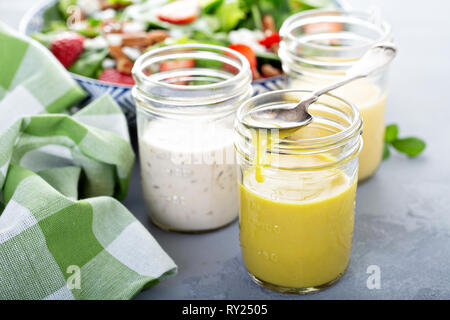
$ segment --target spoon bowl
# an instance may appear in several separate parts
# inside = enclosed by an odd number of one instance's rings
[[[244,121],[247,126],[262,129],[288,129],[299,128],[312,122],[313,116],[308,112],[308,108],[312,103],[316,102],[321,95],[345,85],[355,80],[366,77],[382,68],[388,64],[395,58],[397,51],[396,45],[389,43],[382,43],[372,47],[349,69],[344,79],[337,82],[314,91],[309,95],[305,96],[297,105],[290,104],[284,105],[267,106],[250,111]]]

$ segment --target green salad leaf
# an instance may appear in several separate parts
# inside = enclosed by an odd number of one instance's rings
[[[101,68],[102,61],[105,59],[108,54],[108,50],[104,49],[105,50],[85,50],[76,61],[69,69],[71,72],[88,77],[94,77],[97,75],[97,71]]]
[[[69,29],[64,21],[60,21],[56,20],[58,21],[51,21],[48,27],[47,32],[55,32],[59,31],[59,32],[63,31],[67,31]]]
[[[257,28],[255,29],[261,30],[263,29],[262,22],[262,18],[260,10],[257,4],[253,4],[250,9],[250,10],[252,17],[253,22],[255,27],[251,29]]]
[[[334,2],[330,0],[289,0],[290,5],[293,10],[306,10],[324,8],[328,7],[332,7],[334,6]]]
[[[202,8],[203,12],[208,14],[213,12],[222,4],[224,0],[200,0],[200,7]]]
[[[32,36],[32,38],[36,40],[48,48],[50,48],[51,43],[53,39],[59,32],[50,32],[46,33],[34,33]]]
[[[213,33],[198,30],[194,30],[191,35],[190,39],[196,42],[209,44],[225,46],[228,46],[230,43],[228,39],[227,34],[223,32]]]
[[[95,18],[90,17],[86,19],[88,23],[91,27],[97,27],[103,22],[99,19],[97,19]]]
[[[126,5],[134,3],[133,2],[133,0],[106,0],[111,4],[122,4]]]
[[[43,15],[43,28],[42,32],[51,32],[55,30],[53,26],[58,25],[66,24],[65,20],[61,13],[57,2],[46,10]]]
[[[97,36],[100,35],[100,30],[97,28],[86,28],[75,31],[82,35],[86,37],[92,38]]]
[[[406,154],[410,157],[414,157],[418,155],[423,152],[426,147],[426,143],[421,139],[417,137],[413,137],[399,138],[398,136],[399,132],[399,128],[397,124],[391,124],[386,126],[385,133],[385,141],[383,155],[383,160],[389,158],[390,154],[389,146],[391,146],[399,152]]]
[[[61,14],[64,18],[68,18],[70,14],[69,9],[70,7],[78,5],[77,4],[77,0],[59,0],[58,5],[59,10]]]
[[[240,0],[224,0],[218,8],[215,13],[220,22],[220,30],[227,32],[233,29],[237,26],[240,21],[246,17],[247,13],[240,5]]]

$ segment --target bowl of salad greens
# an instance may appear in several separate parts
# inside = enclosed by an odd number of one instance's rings
[[[339,2],[335,0],[45,0],[29,11],[22,20],[20,28],[23,33],[34,38],[48,48],[72,75],[75,80],[90,94],[90,98],[95,98],[107,92],[113,97],[124,110],[130,124],[134,125],[135,113],[131,90],[134,83],[131,72],[135,60],[144,52],[166,45],[189,43],[205,43],[229,47],[243,54],[249,61],[252,70],[255,93],[278,89],[283,85],[280,59],[277,54],[280,40],[278,30],[285,19],[296,12],[313,9],[340,7]],[[182,60],[160,66],[166,70],[190,67]]]

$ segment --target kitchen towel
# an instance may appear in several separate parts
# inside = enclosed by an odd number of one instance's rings
[[[106,94],[71,116],[62,112],[83,98],[85,94],[48,50],[33,40],[21,36],[0,22],[0,299],[130,299],[141,290],[176,272],[176,265],[145,228],[120,202],[110,196],[120,199],[125,198],[134,161],[134,154],[130,144],[126,120],[117,104]]]

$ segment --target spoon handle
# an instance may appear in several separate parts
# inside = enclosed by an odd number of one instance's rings
[[[365,75],[358,74],[360,75],[358,75],[347,77],[340,81],[330,84],[329,86],[323,87],[311,93],[311,96],[317,97],[316,100],[317,100],[319,96],[342,86],[357,79],[365,77]]]
[[[363,78],[380,69],[390,62],[396,56],[397,50],[396,46],[391,43],[381,43],[374,46],[357,62],[353,65],[351,69],[347,71],[347,76],[342,80],[325,87],[318,89],[305,99],[305,101],[316,102],[319,96],[333,90],[359,78]]]

